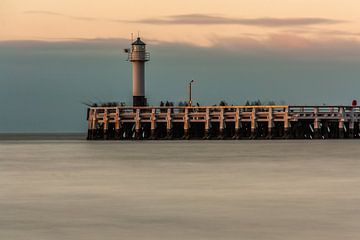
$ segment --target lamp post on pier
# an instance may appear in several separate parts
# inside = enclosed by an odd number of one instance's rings
[[[188,101],[189,106],[192,106],[192,83],[194,83],[194,80],[191,80],[189,83],[189,103]]]

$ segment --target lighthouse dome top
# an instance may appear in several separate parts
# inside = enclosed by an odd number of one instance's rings
[[[132,44],[133,45],[146,45],[140,38],[139,36]]]

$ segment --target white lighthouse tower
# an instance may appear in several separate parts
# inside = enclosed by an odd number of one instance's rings
[[[150,60],[150,54],[146,50],[146,45],[139,37],[132,43],[132,47],[128,51],[128,59],[132,64],[132,69],[133,91],[133,106],[146,106],[145,89],[145,62]]]

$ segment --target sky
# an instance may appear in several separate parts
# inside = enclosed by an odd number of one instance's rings
[[[360,98],[360,39],[359,16],[360,2],[356,0],[224,0],[220,1],[208,0],[187,1],[139,0],[135,2],[118,0],[91,1],[87,0],[0,0],[0,108],[3,114],[0,120],[0,132],[80,132],[86,129],[85,113],[87,108],[81,102],[122,101],[131,102],[131,67],[121,49],[129,47],[131,35],[140,35],[147,44],[152,58],[146,66],[146,94],[151,104],[156,105],[162,100],[181,101],[186,99],[186,83],[191,79],[195,79],[194,92],[194,101],[203,104],[214,104],[224,100],[232,104],[242,104],[247,100],[257,100],[283,102],[290,104],[349,104],[353,98]]]
[[[0,23],[2,29],[0,39],[5,40],[60,40],[106,38],[129,38],[132,31],[135,35],[139,32],[148,39],[159,41],[189,43],[201,46],[213,46],[223,39],[236,39],[264,41],[270,41],[274,44],[284,44],[296,47],[300,47],[308,44],[306,40],[318,41],[349,40],[358,40],[360,35],[358,10],[360,3],[356,0],[240,0],[225,0],[221,1],[199,0],[194,1],[186,0],[174,0],[170,1],[160,0],[139,0],[135,2],[131,1],[115,0],[92,1],[86,0],[26,0],[2,0],[0,4]]]

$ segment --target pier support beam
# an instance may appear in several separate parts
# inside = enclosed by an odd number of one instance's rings
[[[251,120],[251,132],[250,139],[256,139],[257,137],[257,120],[256,115],[257,109],[255,108],[252,109]]]
[[[90,109],[89,111],[88,128],[88,135],[87,139],[89,140],[93,140],[95,139],[96,129],[96,109]]]
[[[324,121],[323,123],[325,131],[324,132],[324,139],[328,139],[329,137],[329,125],[328,121]]]
[[[316,120],[315,118],[314,123],[314,139],[321,139],[321,132],[320,123],[317,118]]]
[[[204,139],[208,140],[209,139],[211,138],[211,134],[210,131],[211,125],[210,110],[209,108],[206,108],[205,123],[205,128]]]
[[[116,140],[120,140],[121,138],[120,122],[120,117],[119,108],[116,109],[115,120],[115,138]]]
[[[283,138],[285,139],[289,139],[290,137],[290,128],[289,113],[289,109],[287,108],[285,108],[284,123],[284,129]]]
[[[345,137],[345,114],[344,107],[340,107],[339,111],[340,115],[338,131],[339,131],[339,138],[342,139]]]
[[[190,128],[189,113],[189,109],[187,108],[185,108],[184,117],[184,134],[183,139],[187,139],[186,140],[190,139],[189,128]]]
[[[107,140],[108,138],[108,116],[107,109],[104,110],[103,119],[103,136],[104,140]]]
[[[90,109],[87,110],[88,118],[87,117],[88,125],[88,129],[87,136],[87,140],[91,140],[91,116],[92,110]]]
[[[355,126],[354,111],[353,107],[352,106],[351,110],[349,122],[349,133],[348,137],[350,138],[354,138],[354,130]]]
[[[167,109],[166,125],[167,134],[166,138],[169,139],[173,139],[173,127],[171,113],[171,109]]]
[[[218,139],[220,140],[224,139],[225,135],[224,137],[225,120],[224,113],[224,108],[222,108],[220,109],[219,122],[219,132]]]
[[[318,117],[318,113],[319,109],[317,108],[318,107],[314,108],[314,117],[315,115],[314,124],[314,139],[320,139],[321,137],[321,131],[320,124],[321,124]]]
[[[354,122],[350,121],[349,124],[349,129],[348,138],[352,138],[350,139],[354,138],[355,135],[354,128],[355,127]]]
[[[339,122],[339,130],[338,128],[339,134],[339,138],[342,139],[345,137],[345,133],[344,124],[343,122]]]
[[[157,139],[156,126],[156,109],[152,109],[151,118],[151,134],[150,139],[154,140]]]
[[[338,132],[339,132],[338,137],[340,139],[344,139],[345,137],[345,133],[344,122],[340,121],[339,123],[339,127]]]
[[[348,138],[350,138],[350,139],[354,138],[355,134],[354,133],[354,128],[350,128],[349,131]]]
[[[237,139],[236,140],[240,139],[241,135],[240,137],[240,110],[241,109],[237,108],[235,114],[235,133],[233,137],[233,139]]]
[[[97,139],[98,135],[97,137],[97,126],[98,128],[97,124],[98,126],[97,115],[97,111],[98,110],[94,109],[92,123],[92,139]]]
[[[318,128],[314,128],[314,137],[312,138],[317,139],[321,139],[321,132],[319,128],[317,127]]]
[[[267,110],[269,111],[268,114],[268,128],[267,139],[272,139],[273,137],[273,131],[272,131],[274,126],[273,115],[273,110],[274,109],[270,108]]]
[[[136,109],[135,125],[135,138],[136,140],[140,140],[142,136],[141,135],[141,124],[140,109]]]

